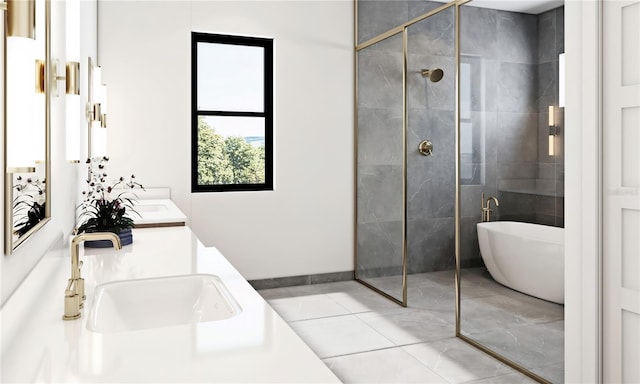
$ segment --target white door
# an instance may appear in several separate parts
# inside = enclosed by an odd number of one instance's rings
[[[605,0],[603,11],[603,235],[603,321],[602,336],[603,378],[605,383],[640,383],[640,160],[640,1]]]

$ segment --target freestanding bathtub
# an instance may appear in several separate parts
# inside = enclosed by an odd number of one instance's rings
[[[564,304],[564,229],[550,226],[517,222],[503,221],[485,222],[477,224],[478,239],[482,258],[491,276],[499,283],[513,289],[529,295],[560,304]]]

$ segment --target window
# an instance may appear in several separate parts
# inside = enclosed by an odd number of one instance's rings
[[[198,33],[192,32],[192,192],[273,190],[273,39]]]

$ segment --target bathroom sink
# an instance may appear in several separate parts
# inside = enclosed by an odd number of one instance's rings
[[[166,205],[158,204],[137,204],[134,206],[134,210],[139,213],[152,212],[157,212],[169,210],[168,209]]]
[[[102,284],[96,287],[93,304],[86,327],[93,332],[108,333],[130,331],[194,323],[218,321],[234,317],[240,312],[240,308],[219,277],[212,275],[199,274],[191,275],[120,281]]]

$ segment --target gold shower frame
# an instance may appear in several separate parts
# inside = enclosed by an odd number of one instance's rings
[[[460,88],[459,76],[460,70],[460,7],[473,0],[454,0],[372,38],[358,45],[358,0],[354,0],[354,150],[354,174],[356,175],[354,183],[354,216],[357,220],[354,224],[354,274],[355,280],[367,287],[406,308],[408,302],[407,293],[407,267],[408,263],[407,252],[407,201],[406,197],[407,185],[407,146],[406,142],[408,117],[407,98],[408,27],[454,6],[455,8],[455,86],[456,91],[455,102],[455,230],[454,238],[455,252],[455,335],[469,344],[527,376],[541,383],[552,384],[549,381],[461,333],[461,295],[460,228],[461,224],[460,161]],[[368,47],[401,33],[403,41],[403,105],[402,134],[403,148],[402,205],[403,209],[402,230],[402,301],[360,278],[358,271],[357,225],[358,210],[357,197],[358,189],[357,176],[358,140],[358,52]]]

